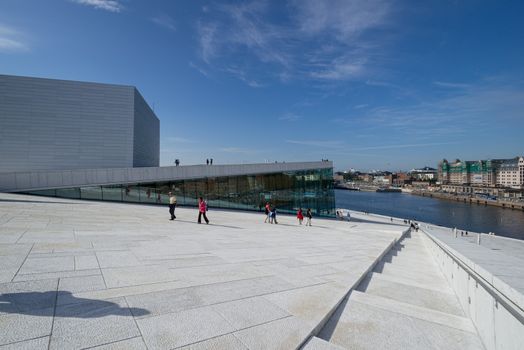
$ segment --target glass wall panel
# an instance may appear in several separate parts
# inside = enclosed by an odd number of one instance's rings
[[[102,196],[103,200],[114,201],[122,201],[122,187],[119,185],[110,185],[106,186],[102,186]]]
[[[102,200],[102,190],[100,186],[91,186],[89,187],[84,187],[80,188],[80,197],[81,199],[85,199]]]
[[[207,196],[208,205],[211,207],[220,207],[218,188],[217,178],[208,178],[207,181]]]
[[[237,177],[228,177],[227,180],[227,190],[227,194],[229,205],[230,208],[234,208],[238,209],[240,208],[239,201],[239,196],[237,188]]]
[[[43,196],[52,197],[56,196],[56,191],[55,189],[52,189],[48,190],[41,190],[28,192],[28,194],[35,195]]]
[[[144,184],[140,184],[139,191],[139,198],[141,203],[157,203],[156,189],[154,183],[148,183]]]
[[[216,183],[217,189],[216,193],[218,205],[218,207],[227,208],[231,207],[230,206],[229,199],[229,183],[227,178],[223,177],[219,178],[217,178]]]
[[[197,188],[196,184],[194,180],[186,180],[188,181],[184,181],[185,205],[189,205],[196,206],[198,202],[197,201]]]
[[[69,188],[65,189],[56,189],[56,196],[59,197],[65,198],[80,199],[80,189],[78,188]]]
[[[79,198],[115,201],[136,202],[165,205],[169,202],[168,192],[173,192],[179,205],[197,206],[197,198],[201,196],[207,200],[210,207],[221,208],[235,208],[245,210],[263,211],[267,201],[281,213],[295,213],[298,208],[306,209],[311,208],[316,215],[325,216],[334,216],[335,210],[335,201],[332,178],[333,174],[332,169],[312,169],[302,171],[229,177],[220,177],[151,183],[92,186],[31,192],[37,194],[79,199]]]
[[[123,186],[123,201],[128,202],[139,202],[140,198],[139,187],[140,186],[136,185],[127,184]]]

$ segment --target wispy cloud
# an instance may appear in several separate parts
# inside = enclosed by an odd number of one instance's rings
[[[286,140],[285,142],[287,143],[300,145],[317,147],[332,148],[338,148],[344,146],[344,142],[337,140]]]
[[[209,77],[209,73],[204,69],[198,65],[196,64],[192,61],[190,61],[189,64],[190,67],[196,70],[201,74],[206,77]]]
[[[426,147],[437,146],[457,144],[460,142],[435,142],[433,143],[417,143],[403,144],[385,145],[381,145],[365,147],[350,147],[350,150],[354,151],[375,150],[401,149],[406,148],[415,148]]]
[[[327,33],[325,32],[333,33],[339,41],[344,42],[351,41],[358,37],[367,30],[382,26],[384,25],[390,12],[391,3],[383,0],[370,0],[366,1],[352,0],[334,0],[329,2],[314,0],[294,0],[294,9],[297,13],[296,20],[299,28],[301,32],[311,35],[317,35]]]
[[[260,151],[247,148],[239,147],[222,147],[218,149],[220,152],[238,154],[255,154],[260,153]]]
[[[302,119],[302,116],[298,115],[294,113],[287,113],[277,118],[280,120],[285,121],[294,122],[298,121]]]
[[[259,88],[265,86],[254,79],[248,77],[248,75],[244,69],[236,67],[227,67],[223,70],[231,74],[249,86],[255,88]]]
[[[123,6],[118,0],[70,0],[76,3],[84,5],[93,7],[96,9],[100,9],[105,10],[111,12],[115,12],[117,13],[122,11],[124,7]]]
[[[323,80],[344,80],[353,79],[361,77],[364,73],[366,68],[365,59],[362,57],[353,58],[343,57],[338,57],[332,61],[327,63],[322,64],[323,68],[319,70],[315,70],[310,73],[310,76],[313,78]]]
[[[217,23],[198,23],[198,29],[200,48],[200,55],[203,61],[209,64],[211,60],[216,56],[217,46],[215,39],[215,34],[217,31]]]
[[[276,21],[274,16],[270,16],[273,10],[274,3],[263,1],[223,5],[214,5],[212,10],[208,7],[198,25],[201,58],[207,64],[225,72],[223,65],[239,64],[248,57],[257,61],[272,73],[272,76],[284,82],[296,79],[336,82],[363,78],[372,71],[377,56],[374,52],[381,46],[364,35],[372,30],[381,28],[387,25],[391,10],[390,3],[385,0],[372,0],[365,2],[354,0],[341,0],[326,2],[312,0],[294,1],[284,7],[285,11],[282,15],[287,17],[285,21]],[[241,77],[232,73],[235,77],[248,83],[254,80],[263,85],[258,79],[251,77],[260,71],[260,67],[251,65]]]
[[[164,14],[160,14],[156,16],[151,18],[151,21],[159,26],[172,31],[176,31],[176,27],[174,19],[169,16],[170,15]]]
[[[378,135],[396,135],[418,141],[425,139],[430,140],[438,138],[444,141],[468,134],[475,129],[479,136],[493,131],[503,125],[522,125],[522,111],[524,107],[524,84],[516,80],[494,80],[485,79],[467,84],[462,84],[458,87],[448,88],[445,94],[433,94],[429,96],[416,96],[419,102],[415,103],[411,100],[405,105],[398,103],[388,106],[380,106],[359,110],[345,117],[334,118],[330,121],[347,128],[349,132],[355,129],[363,133],[374,132]]]
[[[0,52],[9,53],[29,51],[29,48],[22,38],[24,36],[20,32],[16,30],[11,27],[4,25],[0,23]]]
[[[434,81],[433,84],[440,87],[449,88],[455,88],[462,89],[471,87],[471,84],[459,83],[448,82]]]
[[[169,136],[165,138],[166,141],[176,143],[193,143],[196,141],[187,138],[174,136]]]

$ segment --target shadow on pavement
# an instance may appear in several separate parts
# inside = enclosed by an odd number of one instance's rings
[[[0,313],[6,313],[30,315],[47,317],[54,316],[58,317],[81,318],[98,318],[111,315],[124,316],[142,316],[150,314],[148,310],[139,308],[123,307],[116,303],[104,300],[97,300],[74,297],[70,291],[47,291],[45,292],[30,292],[8,293],[0,294]],[[65,304],[55,306],[57,300],[61,300]]]
[[[227,225],[215,224],[211,222],[207,225],[211,226],[215,226],[228,228],[239,229],[244,229],[244,228],[236,226]],[[181,222],[194,224],[198,224],[198,222],[196,221],[183,220],[179,219],[175,219],[174,222]],[[202,225],[206,225],[204,221],[202,221]]]

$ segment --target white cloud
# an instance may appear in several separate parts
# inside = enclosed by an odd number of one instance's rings
[[[201,74],[206,77],[209,77],[209,73],[204,69],[202,68],[198,65],[191,61],[190,60],[189,65],[190,67],[196,70]]]
[[[172,31],[176,31],[175,21],[169,16],[165,14],[161,14],[152,18],[151,17],[151,21],[156,24]]]
[[[238,154],[256,154],[261,152],[258,150],[254,150],[246,148],[236,147],[223,147],[218,149],[220,152]]]
[[[459,142],[436,142],[438,143],[432,142],[434,143],[419,143],[403,144],[385,145],[381,145],[365,147],[349,148],[353,151],[370,150],[384,150],[393,149],[414,148],[425,147],[436,146],[456,144]]]
[[[333,0],[329,1],[307,0],[296,0],[294,3],[297,25],[302,32],[311,35],[317,35],[327,33],[333,33],[340,42],[348,42],[353,40],[367,30],[376,28],[384,25],[390,13],[390,2],[383,0],[369,0],[365,1],[355,0]]]
[[[472,87],[471,86],[470,84],[460,83],[444,82],[438,81],[434,81],[433,84],[440,87],[449,88],[456,88],[460,89]]]
[[[193,143],[196,141],[187,138],[174,136],[169,136],[165,138],[166,141],[176,143]]]
[[[352,114],[344,118],[336,118],[331,120],[343,127],[347,128],[349,132],[357,128],[360,132],[381,135],[388,131],[387,135],[396,135],[403,138],[408,137],[413,141],[432,140],[438,139],[444,142],[471,134],[472,130],[476,130],[476,137],[484,137],[488,134],[511,125],[517,128],[524,126],[524,120],[521,113],[524,108],[524,84],[516,80],[509,79],[492,81],[487,78],[470,84],[463,84],[459,87],[446,88],[445,94],[425,96],[419,94],[415,95],[417,103],[399,104],[358,110],[358,115]],[[374,141],[374,136],[369,138]]]
[[[280,120],[285,121],[294,122],[298,121],[302,119],[302,116],[292,113],[287,113],[277,118]]]
[[[310,76],[316,79],[327,80],[343,80],[354,79],[360,77],[364,74],[366,67],[364,58],[360,57],[355,60],[349,59],[345,57],[340,57],[335,59],[331,62],[327,64],[324,64],[324,68],[319,70],[311,71]]]
[[[117,0],[72,0],[72,1],[82,5],[91,6],[95,8],[117,13],[122,11],[123,9],[123,5]]]
[[[243,75],[230,73],[249,84],[253,81],[265,85],[252,77],[260,72],[261,66],[276,78],[283,82],[297,80],[337,81],[359,79],[368,75],[376,64],[376,60],[384,55],[379,55],[375,52],[381,49],[381,36],[375,36],[375,41],[363,36],[375,29],[386,27],[391,11],[390,3],[383,0],[372,0],[365,2],[353,0],[340,0],[325,2],[313,0],[298,0],[278,9],[286,11],[281,14],[286,19],[273,22],[272,12],[276,3],[261,1],[228,5],[216,5],[208,7],[198,25],[200,45],[200,56],[205,63],[225,72],[224,65],[238,64],[251,58],[260,63],[245,69]]]
[[[259,88],[264,86],[264,85],[253,79],[249,78],[244,69],[235,67],[227,67],[223,70],[231,74],[248,85],[249,86],[255,88]]]
[[[216,56],[216,47],[215,34],[217,30],[217,25],[214,23],[209,24],[199,23],[198,28],[200,44],[201,53],[201,57],[203,61],[209,64],[211,60]]]
[[[16,30],[10,27],[0,24],[0,52],[9,53],[29,51],[29,48],[22,38],[22,34]]]
[[[332,148],[336,148],[343,147],[344,143],[344,142],[337,140],[286,140],[286,143],[295,144],[300,145],[317,147]]]

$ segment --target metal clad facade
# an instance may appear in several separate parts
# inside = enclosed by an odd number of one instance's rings
[[[127,86],[47,79],[0,75],[0,172],[16,172],[46,170],[62,170],[131,167],[135,166],[134,155],[134,145],[141,142],[135,139],[135,87]],[[153,127],[158,128],[158,120],[153,114],[146,117],[153,121]],[[147,158],[144,152],[139,153],[142,159]],[[155,158],[159,154],[153,154],[149,158]],[[145,164],[141,159],[138,164]]]
[[[135,167],[159,167],[159,156],[160,152],[159,133],[160,128],[159,121],[149,106],[139,92],[135,88],[134,93],[134,133],[133,156],[134,160],[133,165]]]

